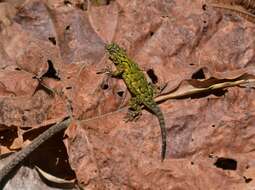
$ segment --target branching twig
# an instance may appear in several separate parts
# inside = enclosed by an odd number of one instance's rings
[[[14,154],[11,159],[0,171],[0,189],[2,189],[7,181],[9,180],[7,179],[12,171],[31,153],[43,143],[51,137],[61,131],[67,128],[69,125],[71,121],[71,120],[68,116],[68,118],[56,124],[45,131],[32,141],[33,142],[20,151]]]

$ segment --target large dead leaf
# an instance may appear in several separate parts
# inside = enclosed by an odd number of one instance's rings
[[[0,3],[0,23],[0,114],[1,153],[5,153],[25,146],[54,123],[63,119],[72,111],[75,121],[66,132],[65,146],[67,154],[62,143],[63,134],[59,134],[31,155],[29,161],[39,166],[41,170],[57,179],[70,180],[74,175],[68,165],[67,158],[80,184],[86,189],[200,189],[206,187],[213,189],[248,189],[254,187],[254,125],[255,120],[254,81],[254,64],[255,58],[254,25],[234,15],[226,14],[218,9],[204,9],[201,0],[146,1],[124,0],[90,2],[77,0],[62,1],[58,0],[45,1],[37,0],[27,0],[13,4],[8,1]],[[160,163],[160,130],[155,116],[145,110],[142,117],[136,122],[124,123],[123,118],[127,110],[126,103],[130,96],[123,81],[96,74],[100,70],[111,64],[104,53],[104,44],[113,41],[126,48],[128,53],[143,69],[155,85],[167,85],[162,94],[156,100],[165,102],[160,104],[165,117],[167,128],[167,159]],[[22,170],[7,184],[6,189],[17,189],[23,175]],[[24,186],[35,189],[31,181],[40,180],[37,176],[32,175],[34,170],[28,169],[29,179]]]

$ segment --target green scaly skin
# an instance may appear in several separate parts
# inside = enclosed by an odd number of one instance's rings
[[[129,103],[130,109],[129,116],[129,120],[136,118],[141,115],[141,105],[143,105],[153,112],[158,118],[161,130],[162,142],[161,158],[162,162],[165,158],[166,150],[166,131],[164,118],[162,113],[159,107],[154,100],[154,90],[152,86],[148,83],[144,74],[139,67],[137,63],[130,59],[123,48],[119,47],[116,43],[112,43],[105,46],[106,50],[109,55],[109,59],[113,62],[116,67],[116,71],[112,71],[108,69],[109,70],[105,71],[113,77],[119,77],[123,79],[127,87],[131,93],[132,97]]]

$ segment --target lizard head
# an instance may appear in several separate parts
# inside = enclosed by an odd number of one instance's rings
[[[112,44],[107,44],[105,47],[105,48],[109,55],[110,60],[112,60],[115,65],[117,65],[121,63],[123,59],[127,58],[126,57],[126,53],[125,50],[115,43],[110,43]]]

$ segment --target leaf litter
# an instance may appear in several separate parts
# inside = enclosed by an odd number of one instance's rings
[[[55,164],[59,174],[51,174],[58,150],[63,150],[62,142],[63,134],[58,136],[52,151],[43,161],[40,170],[53,181],[58,178],[69,179],[76,176],[70,174],[74,171],[80,185],[88,189],[197,189],[205,187],[216,189],[220,186],[224,189],[245,189],[254,186],[254,165],[251,159],[254,155],[254,93],[254,26],[243,19],[235,20],[233,15],[226,15],[217,9],[202,10],[202,2],[197,0],[189,3],[183,0],[173,1],[134,1],[120,0],[99,4],[87,4],[80,1],[35,1],[29,0],[10,8],[15,11],[0,15],[1,25],[0,78],[1,129],[0,136],[4,135],[4,131],[15,130],[12,137],[5,137],[4,140],[14,139],[8,146],[1,140],[1,154],[21,148],[47,128],[68,115],[68,104],[70,104],[75,121],[65,132],[64,142],[67,153],[62,160],[68,160],[71,169],[65,171],[64,164]],[[160,104],[166,119],[168,134],[167,160],[163,163],[159,162],[160,136],[155,117],[144,110],[143,115],[136,123],[124,123],[123,118],[127,109],[127,101],[130,97],[122,80],[110,79],[96,73],[110,63],[104,53],[104,43],[114,41],[125,47],[128,53],[146,71],[152,70],[157,79],[154,83],[159,86],[166,83],[166,87],[156,99]],[[219,163],[221,159],[237,161],[236,170],[222,170],[228,162],[222,162],[216,168],[215,163]],[[38,155],[47,155],[51,145],[47,144],[46,148],[38,148],[36,154],[29,159],[39,160]],[[37,88],[39,83],[34,77],[43,78],[43,85],[55,92],[53,97],[43,89]],[[59,78],[45,77],[49,66],[49,59]],[[18,172],[12,180],[13,184],[7,184],[6,189],[16,188],[15,180],[23,174]],[[204,67],[204,74],[193,74]],[[59,175],[61,171],[69,175]],[[50,185],[46,188],[51,189]]]

